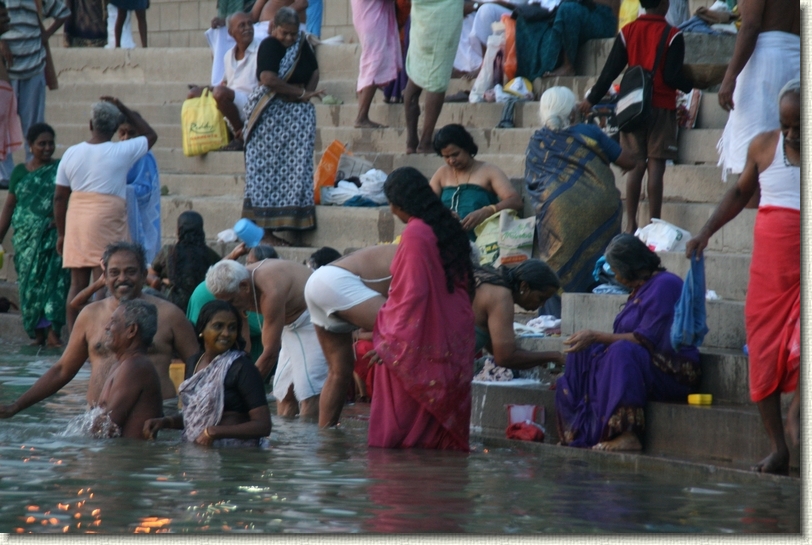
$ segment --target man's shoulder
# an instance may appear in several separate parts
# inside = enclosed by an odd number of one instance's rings
[[[145,354],[137,354],[121,362],[119,369],[118,374],[127,378],[128,385],[135,381],[148,385],[155,383],[160,387],[160,380],[152,360]]]

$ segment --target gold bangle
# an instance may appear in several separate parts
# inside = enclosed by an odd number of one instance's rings
[[[206,437],[210,439],[213,439],[211,435],[210,435],[208,431],[208,427],[206,427],[205,429],[204,427],[204,432],[203,432]]]
[[[488,206],[493,209],[493,214],[499,213],[498,212],[497,206],[492,204]]]

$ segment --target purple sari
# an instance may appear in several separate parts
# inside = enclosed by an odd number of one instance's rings
[[[613,330],[615,334],[633,333],[639,344],[628,341],[618,341],[608,345],[596,344],[587,350],[568,354],[564,374],[556,383],[556,406],[559,436],[563,444],[576,447],[590,447],[600,442],[609,440],[625,431],[632,431],[640,435],[644,428],[643,408],[648,400],[661,401],[683,401],[700,379],[699,353],[696,347],[685,347],[675,353],[670,342],[670,331],[674,315],[674,308],[682,289],[682,280],[676,275],[661,271],[632,293],[615,320]]]

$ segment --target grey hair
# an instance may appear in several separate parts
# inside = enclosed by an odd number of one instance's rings
[[[133,324],[137,325],[140,338],[143,347],[149,347],[152,343],[154,337],[157,332],[158,327],[157,323],[158,319],[158,314],[156,306],[142,299],[134,299],[123,301],[119,304],[123,309],[123,316],[126,328]]]
[[[223,294],[231,295],[238,292],[240,283],[249,279],[250,274],[246,267],[236,261],[230,260],[222,260],[209,268],[205,280],[207,289],[214,295]]]
[[[785,84],[780,91],[778,96],[778,100],[779,104],[783,99],[786,94],[792,93],[796,93],[800,99],[801,93],[801,78],[794,78]]]
[[[225,19],[225,27],[226,31],[230,34],[230,30],[231,24],[235,16],[244,15],[249,17],[250,19],[250,14],[245,12],[239,11],[228,15]]]
[[[624,233],[614,237],[607,247],[605,253],[606,260],[615,274],[621,276],[628,281],[644,280],[649,278],[654,272],[665,270],[662,266],[660,257],[646,246],[640,239],[628,233]]]
[[[133,243],[125,241],[117,241],[106,246],[102,259],[103,265],[106,271],[111,257],[117,253],[124,251],[129,252],[135,257],[138,262],[141,272],[146,274],[147,270],[146,254],[143,246],[137,243]]]
[[[98,132],[111,135],[115,133],[120,125],[125,122],[125,117],[115,105],[109,102],[101,101],[93,104],[91,108],[91,112],[93,127]]]
[[[290,25],[294,25],[298,27],[300,24],[300,17],[296,11],[289,7],[282,7],[277,12],[274,18],[274,26]]]
[[[553,130],[560,130],[566,128],[571,124],[570,117],[576,105],[576,98],[573,92],[569,88],[559,86],[548,89],[542,95],[539,102],[539,118],[541,126]]]

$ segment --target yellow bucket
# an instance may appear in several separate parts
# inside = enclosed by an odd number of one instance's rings
[[[712,405],[712,394],[689,394],[688,397],[688,404],[693,405]]]

